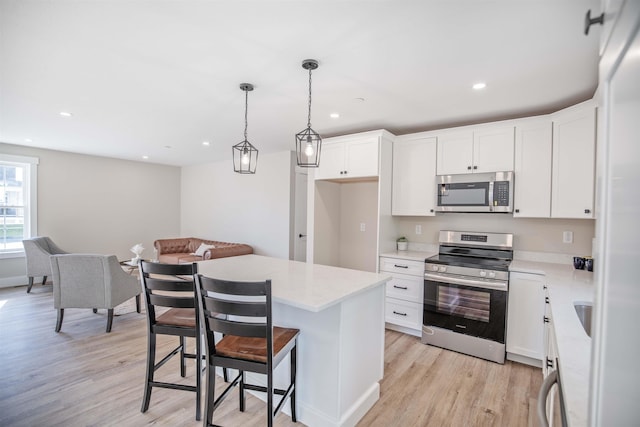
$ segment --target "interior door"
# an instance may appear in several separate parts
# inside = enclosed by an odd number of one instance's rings
[[[306,262],[307,230],[307,184],[308,176],[306,171],[296,171],[295,182],[295,201],[294,224],[294,260],[297,261]]]

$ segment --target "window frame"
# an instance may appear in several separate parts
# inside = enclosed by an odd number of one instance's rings
[[[25,180],[23,184],[26,195],[25,199],[24,226],[27,232],[25,237],[30,237],[37,236],[37,168],[39,161],[38,157],[14,155],[0,153],[0,164],[18,165],[26,169]],[[24,257],[24,247],[16,249],[0,250],[0,259]]]

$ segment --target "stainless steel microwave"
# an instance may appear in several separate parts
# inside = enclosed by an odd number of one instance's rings
[[[509,213],[513,211],[513,172],[494,172],[490,173],[481,173],[450,175],[437,175],[437,204],[436,211],[441,212],[490,212]]]

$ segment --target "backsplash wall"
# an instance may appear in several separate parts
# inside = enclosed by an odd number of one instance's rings
[[[510,215],[502,214],[480,214],[446,213],[438,214],[434,217],[394,217],[398,236],[404,235],[410,242],[437,245],[440,230],[510,233],[514,234],[514,250],[519,251],[554,253],[585,256],[592,254],[592,241],[595,231],[595,220],[579,219],[552,219],[514,218]],[[573,243],[563,243],[563,231],[573,231]],[[420,225],[422,229],[422,234],[416,234],[416,225]]]

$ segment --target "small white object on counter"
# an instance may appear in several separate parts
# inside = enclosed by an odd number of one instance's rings
[[[591,339],[585,332],[579,320],[574,307],[574,302],[583,302],[592,303],[594,294],[593,273],[585,270],[575,270],[571,265],[514,260],[511,264],[510,271],[544,275],[549,293],[552,319],[556,340],[560,369],[560,381],[562,386],[565,409],[569,426],[577,426],[586,425],[588,414],[588,399],[590,375],[591,347]]]

